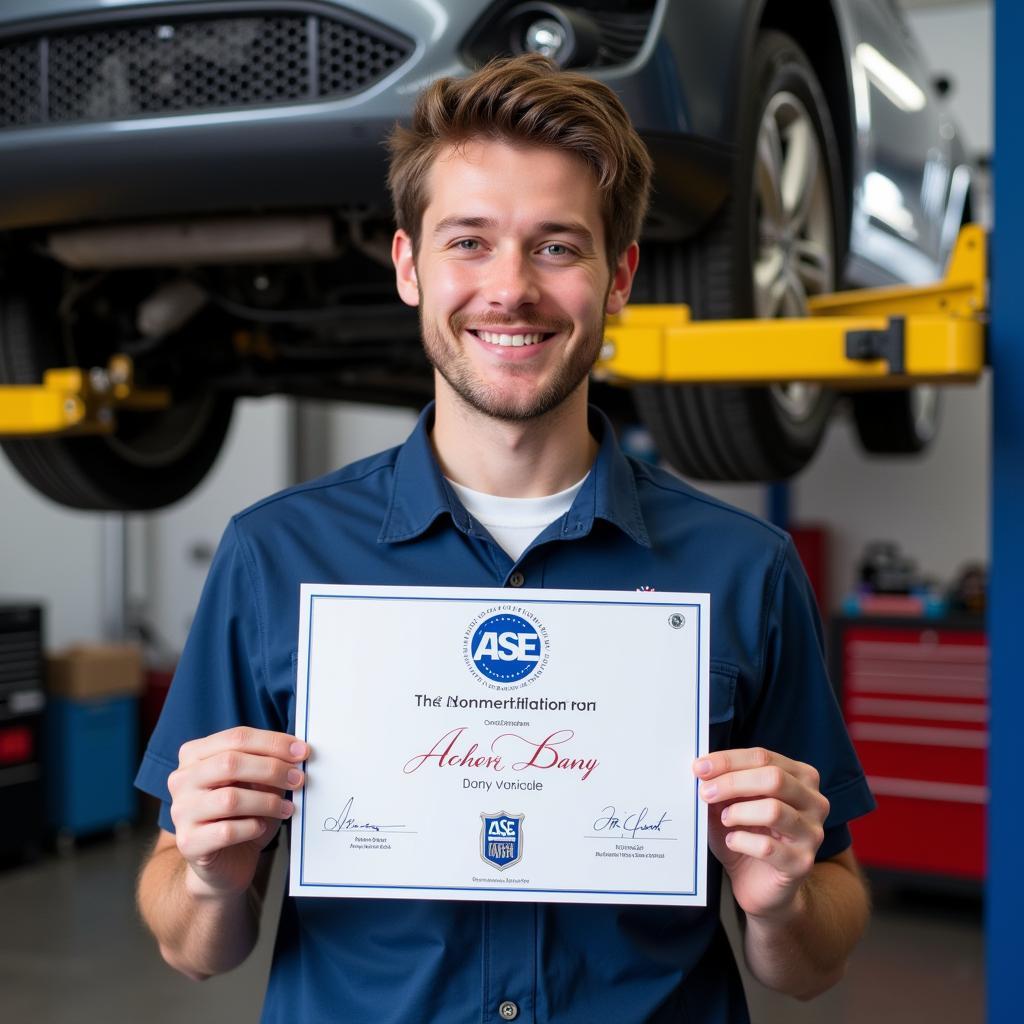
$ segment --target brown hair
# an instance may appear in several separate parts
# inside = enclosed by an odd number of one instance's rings
[[[416,101],[410,128],[396,124],[387,141],[390,158],[388,181],[398,227],[407,232],[417,252],[423,214],[428,202],[426,182],[432,164],[442,150],[480,137],[559,149],[577,155],[592,169],[600,194],[609,263],[613,268],[624,250],[638,236],[647,208],[652,167],[650,157],[619,99],[608,86],[580,74],[562,70],[541,55],[528,54],[493,60],[465,78],[442,77],[425,88]]]

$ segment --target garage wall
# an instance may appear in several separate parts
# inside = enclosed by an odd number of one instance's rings
[[[411,410],[353,404],[346,404],[333,408],[328,421],[328,448],[331,466],[341,466],[403,442],[415,425],[418,414]]]
[[[968,1],[952,6],[915,9],[907,12],[907,20],[919,40],[933,70],[937,73],[950,73],[953,83],[953,90],[948,100],[951,111],[963,135],[969,153],[974,156],[986,156],[992,153],[994,131],[992,70],[993,66],[993,15],[991,2],[972,2]]]
[[[231,515],[293,482],[291,401],[282,397],[242,400],[237,405],[229,436],[213,471],[193,493],[171,508],[146,516],[133,517],[131,544],[132,592],[139,600],[139,609],[171,650],[179,652],[184,643],[213,554]]]
[[[0,602],[23,600],[44,604],[46,637],[52,643],[62,645],[73,639],[98,637],[101,632],[101,592],[103,532],[101,515],[67,510],[40,496],[21,480],[5,457],[0,457]]]

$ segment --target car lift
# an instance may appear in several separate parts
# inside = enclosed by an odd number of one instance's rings
[[[641,305],[629,307],[606,323],[606,342],[594,374],[613,383],[765,384],[798,381],[848,388],[906,387],[918,383],[962,383],[976,380],[984,369],[987,298],[986,238],[981,228],[970,224],[961,231],[945,279],[935,284],[860,290],[810,298],[808,318],[693,321],[686,305]],[[135,389],[131,359],[115,354],[107,367],[49,369],[41,383],[0,386],[0,436],[31,436],[111,433],[115,428],[119,409],[156,410],[172,403],[168,391]]]
[[[902,388],[921,383],[964,383],[978,380],[985,365],[985,332],[987,316],[987,269],[985,232],[974,224],[961,230],[944,280],[935,284],[857,290],[809,298],[808,318],[691,321],[687,305],[659,305],[628,307],[605,325],[607,343],[595,373],[612,383],[767,384],[798,381],[844,388]]]
[[[127,355],[114,355],[106,368],[55,368],[46,370],[42,384],[0,385],[0,436],[78,435],[112,433],[116,428],[116,412],[120,409],[144,411],[166,408],[171,404],[171,394],[162,390],[135,389],[133,363]]]

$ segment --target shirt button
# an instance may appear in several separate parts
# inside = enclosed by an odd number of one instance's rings
[[[516,1019],[519,1014],[519,1009],[516,1003],[507,999],[501,1003],[499,1007],[499,1015],[504,1020],[511,1021]]]
[[[511,587],[518,588],[522,587],[525,582],[525,577],[523,573],[517,571],[512,573],[508,580],[508,583]],[[514,1016],[513,1016],[506,1019],[514,1019]],[[511,1006],[515,1007],[515,1004],[510,1004]],[[517,1014],[518,1010],[515,1011]]]

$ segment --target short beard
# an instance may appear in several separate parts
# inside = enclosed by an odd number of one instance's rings
[[[505,394],[500,385],[485,385],[474,377],[473,370],[450,339],[460,337],[467,318],[462,314],[454,314],[448,325],[449,337],[445,338],[434,322],[426,322],[420,309],[420,324],[424,350],[431,364],[460,398],[473,409],[490,417],[506,422],[526,422],[546,415],[559,407],[586,381],[603,345],[604,319],[586,329],[582,344],[577,347],[570,362],[560,367],[552,380],[541,390],[525,399],[517,399]],[[520,316],[515,319],[519,325],[535,326],[542,332],[564,333],[572,329],[572,321],[542,321]],[[482,326],[501,326],[510,323],[507,319],[482,320],[478,316],[473,322]],[[517,376],[517,366],[508,366],[505,371],[512,377]]]

